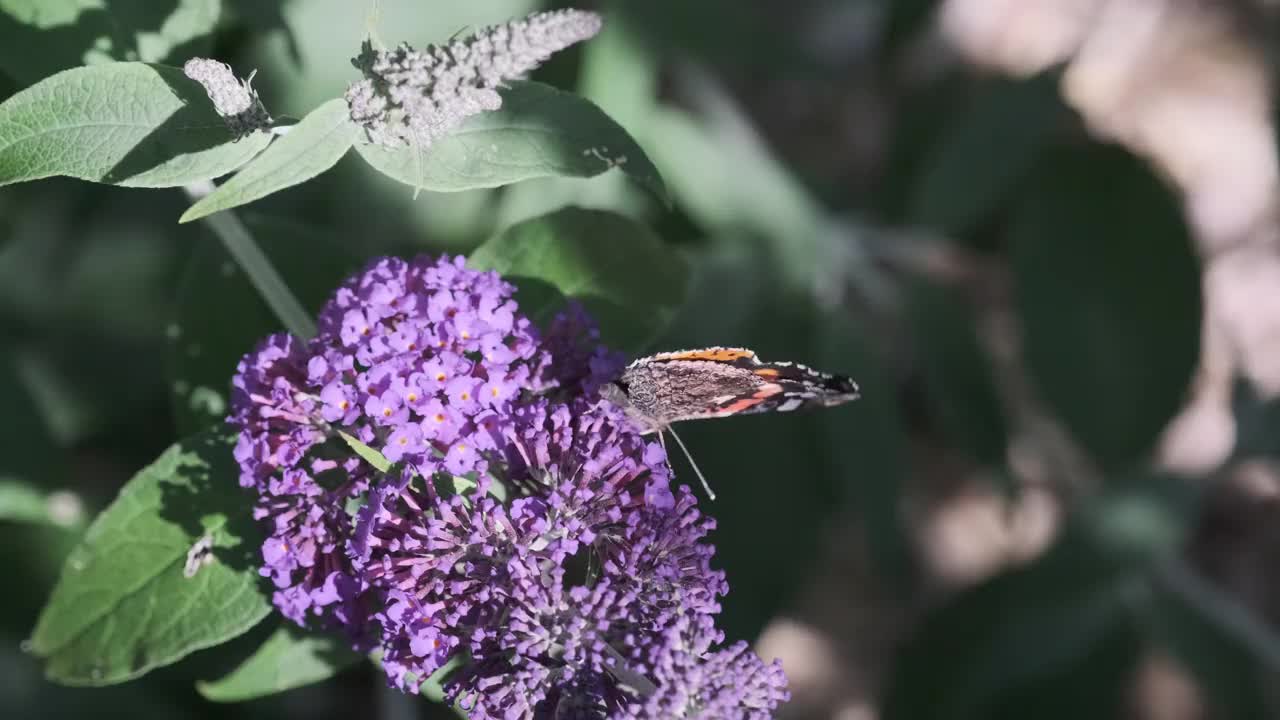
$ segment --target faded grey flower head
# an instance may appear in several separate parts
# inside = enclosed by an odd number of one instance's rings
[[[367,40],[360,55],[351,61],[364,75],[364,79],[351,85],[345,95],[352,119],[365,127],[373,143],[397,147],[412,142],[424,147],[456,128],[467,117],[500,108],[502,100],[497,90],[504,82],[522,77],[558,51],[594,36],[603,25],[600,16],[591,12],[570,9],[532,14],[523,19],[483,29],[469,37],[443,46],[431,45],[421,51],[404,44],[393,50],[376,52]]]
[[[230,66],[212,59],[195,57],[188,60],[183,67],[184,75],[202,85],[219,115],[223,118],[232,134],[239,138],[258,130],[268,129],[273,121],[251,86],[252,76],[242,82],[238,79]]]

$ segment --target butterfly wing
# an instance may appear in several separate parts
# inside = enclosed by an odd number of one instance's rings
[[[751,369],[751,373],[762,380],[762,385],[749,397],[738,398],[722,405],[717,415],[752,414],[771,412],[783,412],[820,407],[829,407],[852,401],[860,396],[859,388],[852,379],[844,376],[821,372],[797,363],[782,362],[778,363],[762,363]]]
[[[652,428],[659,429],[671,423],[686,420],[837,405],[858,398],[857,384],[847,377],[824,373],[796,363],[762,363],[749,349],[716,347],[704,349],[663,353],[636,361],[625,370],[617,383],[628,398],[634,412],[649,418]]]

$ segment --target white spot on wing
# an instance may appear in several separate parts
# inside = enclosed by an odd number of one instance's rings
[[[802,406],[806,399],[802,397],[791,397],[777,407],[777,411],[782,412],[792,411]]]

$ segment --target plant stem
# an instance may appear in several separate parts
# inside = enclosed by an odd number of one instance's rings
[[[288,332],[305,342],[316,335],[315,323],[272,264],[238,216],[232,210],[224,210],[202,218],[248,277],[251,283]],[[212,181],[205,180],[184,186],[184,191],[193,200],[200,200],[215,189]]]
[[[1158,581],[1208,618],[1225,634],[1234,638],[1250,651],[1273,672],[1280,668],[1280,636],[1244,606],[1206,580],[1180,560],[1171,560],[1158,566],[1156,577]]]

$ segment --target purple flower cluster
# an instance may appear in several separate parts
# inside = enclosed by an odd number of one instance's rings
[[[319,317],[319,336],[305,344],[282,334],[270,337],[242,361],[234,381],[232,422],[241,430],[236,450],[242,485],[257,491],[256,515],[268,526],[262,573],[277,586],[272,600],[290,620],[344,629],[361,650],[378,650],[390,683],[410,693],[447,665],[456,667],[443,680],[446,696],[474,718],[766,718],[787,696],[780,665],[766,665],[741,643],[724,649],[713,621],[727,587],[723,573],[711,569],[712,546],[704,540],[715,522],[700,513],[687,486],[674,490],[661,444],[642,437],[620,409],[601,399],[596,390],[619,372],[621,359],[600,347],[594,325],[580,308],[570,308],[542,334],[517,310],[512,287],[493,274],[467,270],[460,259],[380,259],[339,288]],[[362,443],[393,464],[385,474],[353,450]]]

